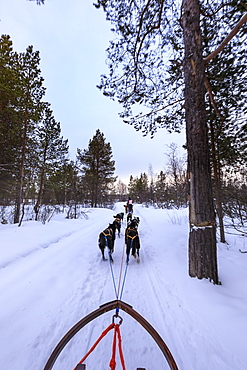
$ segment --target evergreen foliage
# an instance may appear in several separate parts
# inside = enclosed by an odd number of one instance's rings
[[[138,203],[142,203],[146,202],[147,204],[150,199],[150,191],[148,181],[148,177],[146,173],[145,172],[140,174],[140,177],[133,178],[133,176],[130,180],[130,182],[128,188],[128,192],[132,199],[133,199]]]
[[[15,108],[18,99],[16,87],[18,83],[18,78],[16,65],[18,56],[13,51],[12,42],[9,36],[2,35],[0,41],[0,122],[0,153],[1,157],[0,164],[0,181],[1,193],[0,197],[2,204],[8,203],[13,200],[13,193],[15,188],[17,168],[17,162],[16,160],[19,153],[19,149],[21,145],[21,141],[19,133],[21,128],[18,121],[18,114]]]
[[[15,108],[18,114],[18,122],[20,126],[20,130],[21,144],[18,163],[19,169],[16,191],[16,204],[14,222],[17,223],[20,221],[20,217],[21,205],[28,194],[29,186],[29,181],[26,181],[30,178],[28,173],[29,168],[26,164],[28,159],[32,158],[32,154],[35,144],[35,130],[39,121],[42,108],[41,101],[45,93],[45,89],[43,86],[43,80],[39,66],[40,61],[39,52],[34,52],[32,46],[28,46],[25,53],[20,53],[18,57],[18,86],[16,87],[18,90],[18,100]]]
[[[64,208],[68,205],[74,204],[77,200],[77,185],[79,182],[78,171],[73,161],[68,161],[66,160],[59,165],[51,174],[48,178],[45,185],[44,194],[44,198],[43,200],[45,204],[50,204],[54,205],[58,204],[63,206]]]
[[[31,45],[22,53],[13,52],[12,42],[9,36],[3,34],[0,40],[0,63],[1,67],[0,84],[0,176],[1,192],[0,201],[2,205],[15,204],[14,222],[20,225],[24,212],[24,204],[37,196],[35,209],[37,218],[39,208],[41,204],[45,181],[52,171],[58,167],[58,163],[65,160],[65,156],[68,152],[67,141],[62,139],[60,125],[56,123],[48,104],[41,101],[45,93],[39,64],[40,60],[39,53],[34,51]]]
[[[24,204],[32,202],[38,216],[41,205],[52,205],[61,204],[69,207],[72,217],[78,216],[77,205],[104,206],[118,198],[122,200],[126,194],[126,185],[119,180],[114,194],[115,166],[110,145],[105,143],[104,135],[97,130],[95,137],[90,141],[88,150],[78,150],[78,158],[84,158],[85,162],[80,162],[81,174],[77,165],[67,159],[68,143],[61,136],[60,124],[55,121],[49,104],[42,101],[45,91],[39,67],[39,52],[35,52],[30,45],[23,54],[14,52],[10,36],[2,35],[0,40],[0,202],[1,206],[16,205],[15,221],[19,223]],[[182,64],[184,49],[179,9],[176,3],[150,0],[133,2],[109,0],[102,0],[97,2],[96,7],[103,6],[107,17],[113,24],[113,29],[117,36],[110,44],[108,50],[109,76],[103,75],[99,87],[105,95],[117,100],[123,105],[122,117],[145,135],[149,133],[153,136],[159,127],[179,131],[184,124],[184,84]],[[206,118],[210,134],[211,156],[213,158],[213,141],[215,145],[215,152],[218,172],[221,179],[223,212],[235,221],[236,217],[242,223],[246,222],[246,175],[247,134],[246,113],[246,28],[241,28],[237,35],[210,62],[206,61],[207,57],[224,39],[241,18],[246,9],[243,3],[234,0],[226,4],[219,1],[208,2],[200,1],[203,55],[206,62],[205,74],[209,83],[206,95]],[[131,175],[128,190],[135,201],[169,208],[187,205],[185,168],[178,177],[172,165],[149,179],[145,172],[134,179]],[[97,172],[91,153],[97,157],[101,170]],[[95,149],[100,142],[105,151]],[[42,5],[44,0],[36,0],[37,4]]]
[[[83,151],[80,149],[77,150],[77,157],[78,165],[81,169],[86,183],[87,192],[91,201],[91,207],[97,207],[105,203],[107,199],[107,195],[116,179],[113,175],[115,170],[115,161],[111,158],[113,157],[110,143],[106,143],[106,140],[103,133],[98,129],[93,137],[89,142],[88,149],[84,149]]]
[[[48,103],[44,103],[43,107],[42,116],[40,120],[39,125],[37,132],[38,148],[38,156],[36,164],[37,178],[38,191],[38,195],[34,210],[36,214],[36,221],[38,217],[39,208],[42,203],[43,196],[45,184],[48,178],[52,175],[54,171],[58,170],[63,164],[67,162],[66,158],[68,154],[68,140],[63,140],[61,133],[60,123],[56,122],[53,116],[53,112],[50,108]]]

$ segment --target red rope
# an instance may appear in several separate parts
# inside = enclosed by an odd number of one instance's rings
[[[116,342],[118,338],[118,347],[120,359],[122,367],[123,370],[126,370],[123,353],[122,348],[122,340],[120,332],[120,328],[119,324],[112,323],[104,330],[100,336],[87,353],[78,363],[78,364],[82,364],[89,355],[95,348],[101,340],[110,330],[114,328],[114,332],[112,348],[112,357],[109,364],[111,370],[115,370],[116,368]],[[75,368],[72,370],[76,370],[76,366]]]
[[[117,335],[116,326],[119,324],[115,324],[114,330],[114,334],[112,348],[112,357],[109,364],[111,370],[115,370],[116,366],[116,359],[115,361],[116,353],[116,333]]]
[[[78,364],[82,364],[89,355],[95,348],[101,340],[109,331],[115,327],[115,324],[113,323],[111,324],[103,331],[101,335],[91,348],[88,352],[78,363]],[[73,369],[76,370],[76,367]]]
[[[122,341],[120,332],[120,328],[118,324],[117,332],[118,330],[118,341],[119,351],[120,359],[122,366],[123,370],[126,370],[124,359],[122,348]]]
[[[120,358],[121,363],[122,367],[123,370],[126,370],[123,354],[122,347],[122,341],[121,337],[119,324],[115,324],[114,331],[113,343],[112,348],[112,357],[109,364],[111,370],[115,370],[116,368],[116,359],[115,361],[116,355],[116,340],[118,337],[118,346]]]

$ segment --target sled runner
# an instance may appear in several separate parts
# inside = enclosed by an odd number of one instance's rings
[[[150,334],[162,352],[171,370],[178,370],[176,363],[169,349],[166,344],[155,329],[152,326],[149,322],[129,305],[120,300],[114,300],[103,305],[83,318],[69,330],[56,346],[48,360],[43,370],[51,370],[59,355],[70,340],[86,325],[99,316],[111,310],[116,309],[116,313],[113,317],[113,322],[102,334],[90,350],[76,366],[73,370],[85,370],[86,366],[83,362],[94,349],[101,339],[112,329],[114,329],[114,340],[113,347],[116,353],[116,342],[118,338],[119,353],[123,370],[126,370],[124,363],[124,359],[121,344],[120,326],[123,320],[119,315],[119,311],[120,309],[127,313],[140,323],[145,330]],[[115,353],[113,353],[110,363],[110,368],[114,370],[116,365],[115,360]],[[137,370],[145,370],[145,368],[137,368]],[[115,324],[115,320],[119,320],[119,322]]]

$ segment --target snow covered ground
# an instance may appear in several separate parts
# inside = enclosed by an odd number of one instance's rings
[[[12,370],[42,370],[55,346],[69,329],[83,317],[103,304],[116,299],[112,275],[109,262],[101,260],[101,255],[97,245],[98,234],[113,220],[113,215],[123,210],[123,204],[118,202],[114,210],[104,209],[90,209],[89,219],[67,220],[64,214],[55,215],[46,225],[32,221],[26,222],[19,228],[15,225],[0,225],[0,368]],[[140,205],[134,205],[134,215],[140,217],[141,261],[139,265],[131,258],[124,286],[122,300],[132,306],[157,330],[168,346],[180,370],[246,370],[247,363],[247,254],[239,253],[239,249],[247,250],[246,238],[232,234],[227,235],[228,245],[218,244],[219,275],[222,285],[218,287],[207,281],[189,278],[187,270],[187,253],[188,223],[187,210],[166,210],[145,208]],[[148,370],[169,369],[164,356],[152,338],[141,325],[125,312],[120,311],[123,321],[121,328],[123,351],[127,370],[134,370],[138,367],[144,367]],[[107,326],[111,323],[114,312],[108,312],[84,327],[69,343],[58,358],[53,369],[72,370]],[[86,360],[87,370],[108,370],[111,356],[112,332],[110,332]],[[120,238],[116,238],[113,269],[115,285],[119,285],[120,274],[124,245],[124,227]],[[116,368],[121,369],[119,360]]]

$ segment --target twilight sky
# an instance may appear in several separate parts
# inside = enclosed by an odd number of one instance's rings
[[[0,34],[7,34],[11,37],[14,51],[24,52],[29,45],[33,45],[35,51],[39,50],[41,59],[40,68],[46,90],[43,100],[50,103],[56,121],[60,122],[64,139],[68,139],[70,148],[70,159],[75,159],[77,148],[87,149],[89,141],[98,129],[105,134],[106,142],[110,142],[113,152],[113,158],[116,163],[116,173],[123,182],[128,183],[130,175],[137,176],[144,172],[148,173],[148,169],[151,164],[156,174],[165,167],[167,146],[175,141],[181,147],[185,142],[185,134],[170,134],[164,129],[159,129],[154,139],[144,137],[131,126],[123,123],[118,114],[123,109],[120,105],[103,96],[96,86],[100,81],[100,75],[108,72],[105,52],[109,42],[115,36],[110,31],[110,23],[105,20],[105,16],[102,10],[97,10],[93,5],[94,0],[46,0],[45,5],[37,6],[35,1],[19,0],[2,0],[0,6]],[[181,149],[181,156],[185,151]]]

